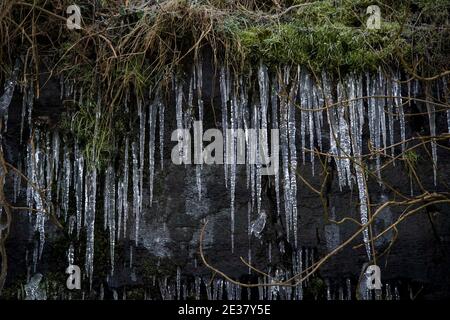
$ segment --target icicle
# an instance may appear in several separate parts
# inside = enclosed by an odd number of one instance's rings
[[[258,109],[256,104],[252,104],[252,109],[251,124],[252,130],[249,135],[248,153],[248,157],[250,164],[251,162],[250,169],[250,179],[251,189],[252,207],[254,207],[258,200],[255,201],[257,195],[258,173],[258,163],[259,159],[258,154],[259,149],[258,144],[259,122],[259,114]]]
[[[332,300],[332,296],[331,291],[330,284],[328,279],[325,280],[326,286],[326,293],[327,299],[328,301]]]
[[[450,133],[450,109],[448,110],[447,111],[447,116],[448,130],[449,135]]]
[[[295,103],[295,99],[298,93],[298,88],[296,83],[292,83],[291,86],[287,103],[288,103],[288,136],[289,142],[290,164],[290,202],[292,218],[292,227],[294,238],[294,246],[297,247],[297,230],[297,223],[298,219],[297,210],[297,163],[296,140],[296,119],[295,115],[296,111]],[[290,72],[290,68],[285,67],[285,85],[287,89],[289,82]]]
[[[176,106],[176,120],[177,128],[180,132],[183,128],[183,85],[180,80],[176,80],[175,83]],[[180,157],[180,158],[184,160],[182,162],[186,163],[185,158],[187,156],[186,151],[182,146],[181,142],[179,145],[178,153]],[[179,136],[178,137],[178,141],[182,141],[183,137],[180,133]]]
[[[378,110],[380,122],[381,135],[383,140],[383,147],[386,148],[387,146],[387,136],[386,117],[385,108],[384,110],[385,103],[385,99],[383,98],[378,98],[377,101]],[[386,95],[385,88],[385,81],[381,68],[378,71],[378,83],[377,88],[378,90],[377,95],[382,96]]]
[[[32,81],[29,85],[28,83],[28,93],[26,97],[26,102],[28,121],[28,127],[31,128],[32,126],[32,112],[34,104],[34,90]]]
[[[314,85],[313,88],[313,103],[312,108],[315,109],[314,114],[316,133],[316,140],[319,147],[319,150],[322,150],[322,136],[323,114],[323,110],[322,110],[324,103],[322,92],[317,86],[318,85]]]
[[[84,176],[84,155],[80,152],[78,144],[75,144],[75,162],[74,169],[76,177],[75,184],[76,209],[76,217],[77,233],[77,237],[79,237],[82,225],[83,196]]]
[[[352,290],[351,281],[348,277],[346,280],[346,292],[347,300],[352,300]]]
[[[164,124],[165,110],[165,106],[161,98],[160,97],[158,105],[159,113],[159,140],[160,146],[160,160],[161,170],[163,169],[164,157]]]
[[[105,217],[107,220],[107,224],[109,232],[110,255],[111,263],[111,275],[114,271],[114,256],[116,236],[116,217],[115,210],[116,212],[115,195],[115,172],[113,167],[110,163],[105,173],[104,203]]]
[[[178,300],[181,300],[181,270],[179,266],[177,268],[176,281],[177,297]]]
[[[271,103],[272,119],[271,117],[272,125],[272,129],[274,129],[279,130],[278,119],[278,100],[277,93],[278,89],[277,86],[276,79],[275,76],[272,80]],[[280,188],[279,183],[280,179],[279,170],[276,170],[274,179],[275,181],[276,203],[277,201],[277,215],[281,215],[280,202]]]
[[[198,60],[196,67],[197,77],[196,76],[197,82],[197,91],[198,111],[198,117],[199,121],[203,122],[203,100],[202,95],[203,79],[203,75],[202,64],[201,60]]]
[[[398,75],[396,75],[393,79],[392,87],[394,99],[399,120],[400,124],[401,145],[401,149],[403,153],[405,150],[405,142],[406,138],[405,127],[405,117],[403,105],[401,97],[401,87],[399,82],[400,80]],[[410,88],[409,81],[408,84],[408,96],[409,94]],[[408,100],[409,105],[410,104],[410,100]]]
[[[122,228],[123,210],[123,189],[124,187],[123,176],[119,176],[119,179],[117,185],[117,196],[116,194],[117,199],[116,203],[117,219],[117,227],[116,229],[117,233],[116,238],[118,241],[121,237]]]
[[[13,189],[14,187],[13,198],[13,202],[15,203],[17,202],[17,198],[20,196],[21,192],[21,185],[22,179],[21,175],[17,172],[14,172]],[[19,158],[17,167],[20,171],[22,167],[22,160],[20,159]]]
[[[72,163],[70,157],[70,153],[69,149],[66,144],[64,147],[63,164],[63,170],[64,178],[62,182],[62,206],[64,214],[64,220],[67,220],[69,208],[69,202],[70,190],[72,174]]]
[[[198,116],[198,120],[200,123],[200,133],[203,134],[203,101],[202,94],[203,80],[203,76],[202,63],[200,58],[196,64],[196,72],[197,78],[196,76],[197,84],[196,82],[197,94]],[[201,200],[202,188],[202,178],[201,174],[202,164],[197,164],[196,169],[196,180],[198,192],[199,201]],[[202,143],[202,139],[198,142],[200,142],[200,147],[203,148]]]
[[[23,131],[25,122],[25,118],[27,107],[28,102],[29,104],[28,97],[28,93],[29,89],[28,85],[25,85],[22,89],[22,107],[21,114],[20,133],[20,143],[22,143],[23,137]]]
[[[150,206],[152,205],[153,195],[154,178],[155,166],[155,141],[156,121],[158,105],[160,104],[158,96],[154,103],[150,105],[148,113],[149,115],[149,195],[149,200]]]
[[[145,154],[145,147],[146,125],[146,113],[144,109],[144,102],[139,100],[138,101],[138,113],[140,122],[139,133],[139,173],[138,171],[139,185],[138,208],[137,215],[135,215],[136,219],[136,241],[138,241],[139,222],[142,208],[143,194],[143,178],[144,174]]]
[[[52,158],[53,154],[51,148],[50,137],[50,133],[48,130],[45,136],[45,171],[45,183],[46,197],[48,202],[52,202],[52,191],[53,171],[53,164],[54,162]]]
[[[232,133],[227,137],[227,142],[230,146],[227,146],[227,155],[231,161],[230,166],[230,195],[231,201],[230,205],[231,227],[231,249],[234,253],[234,244],[235,222],[235,198],[236,176],[236,137],[235,135],[237,127],[237,107],[236,86],[235,84],[231,100],[231,107],[230,122],[231,128],[227,130]],[[227,164],[230,161],[226,161]]]
[[[397,286],[395,286],[394,290],[394,294],[395,300],[400,300],[400,296],[399,291]]]
[[[349,133],[349,129],[348,124],[345,118],[345,111],[346,109],[342,102],[346,99],[344,93],[344,89],[342,85],[338,83],[338,95],[341,102],[338,108],[339,126],[338,132],[339,146],[341,158],[341,169],[343,170],[342,175],[343,181],[343,185],[347,185],[351,187],[351,171],[350,167],[351,147],[351,143]]]
[[[124,159],[123,166],[123,183],[121,193],[122,191],[123,213],[123,236],[126,237],[127,233],[127,225],[129,212],[128,199],[129,176],[129,138],[127,137],[126,136],[125,143]],[[134,189],[133,187],[133,191],[134,193]]]
[[[268,92],[269,88],[269,80],[267,72],[267,68],[265,65],[261,64],[259,68],[258,75],[259,89],[260,95],[261,125],[262,133],[265,138],[263,141],[264,144],[267,144],[267,112],[269,100]],[[263,145],[263,147],[266,151],[268,149],[267,145]]]
[[[194,279],[195,287],[195,300],[200,300],[201,296],[201,277],[197,276],[195,276],[195,281]]]
[[[201,169],[201,165],[197,164],[195,169],[196,171],[196,181],[198,197],[198,200],[201,201],[202,187],[201,173],[202,173]]]
[[[354,99],[362,95],[362,82],[360,78],[356,80],[351,77],[347,83],[348,95],[349,99],[355,101],[349,105],[350,119],[350,127],[352,131],[352,146],[354,158],[354,168],[356,175],[356,179],[359,195],[359,202],[361,221],[362,225],[368,223],[368,193],[366,193],[366,182],[364,172],[362,157],[362,130],[364,122],[364,106],[361,100],[356,100]],[[368,229],[366,228],[363,232],[363,238],[365,245],[367,254],[369,261],[371,258],[371,252]],[[368,118],[370,122],[372,119]]]
[[[242,93],[240,94],[244,96],[241,99],[242,106],[241,111],[242,109],[242,119],[245,136],[246,153],[245,155],[247,160],[246,163],[246,184],[248,190],[250,187],[253,192],[253,190],[253,182],[252,178],[253,170],[253,165],[250,160],[253,147],[249,147],[251,142],[250,140],[252,137],[249,130],[251,128],[250,107],[248,107],[248,100],[246,94]],[[241,92],[245,92],[243,88]],[[254,194],[252,193],[252,198]]]
[[[293,274],[301,274],[303,270],[302,253],[302,249],[296,249],[298,250],[293,250],[292,255]],[[295,289],[295,295],[294,299],[297,300],[302,300],[303,298],[303,284],[297,281],[297,285]]]
[[[12,99],[17,81],[18,76],[20,68],[19,59],[17,59],[15,65],[14,69],[11,75],[11,78],[5,82],[3,95],[0,98],[0,117],[5,117],[6,123],[4,124],[7,124],[8,109]],[[5,127],[5,132],[6,130],[6,125]]]
[[[252,208],[250,200],[248,203],[247,214],[247,226],[248,244],[248,254],[247,256],[248,262],[251,266],[252,261],[251,259],[252,255],[251,250],[251,233],[252,235],[251,228],[251,216]],[[249,274],[251,274],[251,270],[252,270],[249,266],[248,273]]]
[[[289,167],[290,164],[289,159],[289,151],[288,128],[288,106],[285,95],[283,93],[285,87],[282,79],[280,79],[281,83],[279,84],[278,93],[279,98],[280,102],[280,133],[281,153],[283,172],[283,182],[284,200],[286,223],[286,231],[288,242],[290,238],[290,232],[292,225],[292,212],[291,189],[291,185]]]
[[[307,96],[308,94],[306,86],[309,76],[306,72],[302,71],[300,74],[299,88],[300,94],[301,116],[300,131],[301,145],[303,165],[307,164],[306,163],[306,128],[308,123],[309,113],[307,110],[308,108],[308,100]]]
[[[85,178],[85,215],[86,237],[86,246],[85,269],[88,277],[92,287],[92,279],[94,267],[94,245],[95,225],[96,201],[97,179],[97,173],[95,168],[90,170]]]
[[[257,214],[259,215],[261,211],[261,177],[262,161],[266,161],[260,158],[262,154],[264,158],[267,157],[269,153],[268,142],[268,133],[267,114],[269,99],[269,79],[268,74],[267,67],[261,63],[259,67],[258,73],[258,77],[260,98],[260,118],[261,124],[260,129],[260,133],[257,138],[260,139],[258,146],[258,155],[259,161],[257,161],[257,174],[258,172],[257,181]]]
[[[391,151],[391,155],[394,159],[395,156],[394,139],[394,119],[393,104],[392,102],[396,100],[387,99],[387,104],[388,121],[389,137],[389,143]],[[393,97],[392,82],[386,82],[387,92],[387,96],[389,97]],[[395,161],[393,163],[395,166]]]
[[[222,129],[224,133],[228,127],[228,121],[227,117],[228,109],[227,105],[229,100],[229,88],[227,84],[227,77],[229,77],[229,70],[222,66],[220,74],[220,86],[222,105]],[[228,167],[225,163],[224,166],[225,186],[228,187]],[[227,143],[227,139],[226,134],[224,134],[223,141],[225,147],[224,150],[224,159],[228,159],[227,151],[226,149]]]
[[[443,85],[444,95],[445,101],[443,102],[447,103],[450,99],[450,95],[448,87],[447,80],[446,78],[443,78],[442,83],[443,81]],[[448,132],[450,135],[450,108],[448,109],[447,110],[447,118]]]
[[[33,152],[32,148],[30,144],[28,144],[27,147],[27,153],[25,167],[26,167],[27,175],[28,179],[33,179],[34,170],[33,169]],[[32,208],[34,204],[33,201],[33,189],[31,184],[27,182],[26,195],[26,203],[29,208]],[[29,219],[31,223],[31,221],[32,211],[30,210],[29,209],[28,213]]]
[[[45,242],[45,224],[48,217],[44,207],[44,203],[39,190],[45,189],[44,180],[44,162],[45,158],[40,145],[40,132],[36,130],[33,140],[33,145],[29,145],[30,162],[28,164],[30,167],[30,174],[29,179],[34,186],[30,188],[31,197],[34,201],[34,205],[36,212],[35,231],[39,232],[39,240],[38,259],[41,258]],[[30,207],[33,207],[30,202]]]
[[[308,116],[309,142],[310,155],[310,159],[312,170],[312,175],[314,175],[314,158],[315,160],[314,153],[314,118],[315,114],[314,107],[314,94],[312,81],[311,81],[309,75],[308,78],[307,84],[308,104],[308,108],[312,111],[308,112]]]
[[[405,124],[405,112],[403,108],[403,105],[401,97],[401,89],[398,76],[395,76],[392,85],[392,92],[395,98],[395,104],[397,111],[398,116],[400,123],[400,132],[402,151],[403,153],[405,150],[406,131]],[[411,103],[411,100],[408,100],[409,104]],[[408,86],[408,91],[409,89],[409,84]]]
[[[132,173],[133,195],[133,212],[135,219],[135,239],[136,245],[138,245],[139,237],[139,232],[140,212],[141,196],[139,184],[140,182],[140,176],[138,160],[138,154],[137,147],[135,141],[132,144]]]
[[[331,88],[331,81],[326,73],[322,73],[322,78],[325,96],[325,98],[327,101],[326,105],[327,117],[329,127],[330,141],[330,148],[329,152],[334,158],[336,164],[336,168],[338,176],[339,186],[341,190],[345,184],[345,179],[344,170],[342,167],[342,163],[340,155],[339,140],[339,114],[336,107],[329,107],[330,104],[333,104],[333,100]]]
[[[69,266],[70,265],[74,265],[75,252],[73,244],[71,243],[67,252],[67,257]]]
[[[362,99],[356,99],[363,96],[362,85],[362,81],[361,77],[356,78],[351,77],[347,83],[348,93],[349,100],[352,100],[349,105],[350,121],[350,125],[352,138],[352,146],[353,154],[358,157],[362,154],[363,143],[363,139],[362,134],[364,123],[364,103]]]
[[[367,94],[370,98],[368,100],[368,110],[369,126],[370,140],[372,145],[376,150],[380,149],[380,124],[379,103],[377,98],[374,97],[377,95],[377,83],[376,78],[372,78],[368,73],[367,76]],[[380,160],[380,156],[377,151],[376,158],[376,173],[380,183],[381,183]]]
[[[431,140],[432,158],[433,164],[433,170],[434,184],[436,187],[437,181],[437,146],[435,138],[436,136],[436,113],[435,106],[432,102],[431,104],[428,99],[432,98],[431,97],[430,90],[428,83],[426,87],[427,94],[427,102],[426,104],[429,121],[430,132]]]
[[[357,181],[359,196],[360,208],[361,222],[364,226],[368,221],[368,205],[367,198],[366,187],[363,169],[359,166],[355,167],[356,173]],[[369,236],[368,227],[363,232],[363,238],[365,245],[367,254],[369,261],[371,258],[371,250],[369,240]]]
[[[202,280],[206,288],[207,298],[207,300],[213,300],[214,297],[212,292],[211,287],[210,279],[202,278]]]
[[[392,300],[393,296],[392,298],[391,288],[390,290],[390,286],[387,282],[387,284],[385,284],[385,300]]]
[[[195,68],[189,82],[187,102],[187,105],[184,111],[184,115],[183,120],[184,128],[189,130],[192,128],[194,116],[193,115],[193,107],[194,109],[193,102],[194,96],[195,76]]]
[[[52,142],[52,145],[51,149],[53,150],[53,158],[54,164],[53,162],[54,173],[55,177],[58,177],[59,168],[60,158],[59,160],[60,152],[60,139],[58,131],[54,131]]]
[[[301,132],[302,152],[303,164],[305,164],[306,160],[305,152],[306,148],[306,132],[308,132],[309,138],[310,160],[312,165],[313,175],[314,173],[314,152],[313,154],[314,146],[314,119],[315,115],[314,108],[314,99],[315,99],[312,81],[311,82],[310,75],[299,67],[297,72],[299,81],[298,90],[300,95],[301,111]]]

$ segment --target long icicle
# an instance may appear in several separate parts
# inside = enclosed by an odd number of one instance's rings
[[[445,76],[442,80],[444,100],[444,102],[448,104],[450,101],[450,95],[448,86],[447,79]],[[448,108],[447,111],[447,120],[448,132],[450,135],[450,108]]]
[[[124,161],[123,166],[123,183],[121,193],[122,191],[123,213],[123,237],[125,238],[127,234],[127,226],[129,213],[128,198],[129,176],[129,139],[127,136],[125,139]]]
[[[271,107],[272,115],[271,119],[272,123],[272,129],[279,130],[278,117],[278,97],[277,95],[278,89],[275,75],[272,79],[271,98]],[[275,181],[276,202],[277,204],[277,214],[279,217],[281,213],[280,202],[280,170],[276,170],[274,179]]]
[[[267,114],[269,99],[269,79],[268,74],[267,67],[261,63],[259,67],[258,73],[258,77],[260,98],[260,109],[261,133],[257,138],[261,140],[258,145],[261,150],[258,150],[258,156],[260,159],[258,163],[259,168],[257,170],[258,174],[257,181],[257,214],[259,215],[261,211],[261,165],[265,163],[265,159],[261,159],[261,156],[264,158],[268,156],[269,151],[268,144],[268,133]]]
[[[149,121],[148,119],[149,125],[149,202],[150,206],[152,205],[153,197],[154,178],[155,168],[155,142],[156,138],[155,134],[156,130],[157,113],[158,107],[160,103],[160,98],[158,93],[153,103],[149,105],[148,115]]]
[[[235,242],[235,206],[236,172],[236,164],[237,160],[236,153],[236,136],[235,136],[237,125],[237,92],[237,84],[233,82],[233,91],[230,106],[231,106],[230,121],[230,127],[227,131],[228,134],[227,139],[227,157],[226,165],[230,164],[230,170],[229,174],[230,182],[229,181],[230,189],[230,207],[231,229],[231,251],[234,252]]]
[[[281,152],[283,172],[283,180],[284,202],[285,208],[286,230],[286,236],[289,242],[290,236],[290,232],[292,225],[292,213],[291,190],[291,186],[289,166],[289,151],[288,128],[288,105],[285,93],[286,89],[282,74],[281,75],[279,71],[278,78],[279,82],[278,89],[278,94],[280,102],[280,134]]]
[[[160,164],[161,170],[163,170],[164,164],[164,127],[165,109],[165,105],[162,99],[162,97],[160,97],[158,105],[159,119],[159,138],[160,158]],[[161,89],[159,89],[158,92],[159,94]]]
[[[203,80],[203,67],[201,59],[198,59],[195,66],[196,74],[196,81],[197,97],[198,115],[198,119],[200,127],[199,131],[203,136],[203,115],[204,111],[202,94]],[[202,190],[202,177],[203,159],[198,159],[202,162],[196,165],[196,179],[198,194],[199,201],[201,200]],[[200,149],[200,153],[203,148],[202,142],[203,143],[202,139],[199,139]]]
[[[285,67],[284,73],[285,80],[284,80],[286,88],[288,88],[290,84],[290,89],[287,103],[288,105],[288,136],[289,142],[290,166],[289,170],[290,174],[290,199],[291,203],[290,203],[292,219],[292,228],[294,239],[294,246],[297,247],[298,242],[297,235],[298,237],[297,226],[298,217],[297,212],[297,162],[296,139],[296,113],[295,100],[297,96],[298,92],[298,87],[296,82],[290,83],[290,69],[291,68]]]
[[[138,207],[135,213],[136,223],[136,230],[135,228],[136,236],[136,246],[139,238],[139,224],[142,213],[143,201],[143,181],[145,161],[145,150],[146,128],[146,111],[144,108],[144,101],[138,99],[137,103],[138,107],[139,123],[139,172],[138,170],[139,184]]]
[[[350,115],[350,125],[352,137],[351,141],[352,145],[353,155],[355,160],[354,167],[356,174],[357,185],[359,194],[359,202],[361,223],[365,225],[368,221],[368,205],[366,189],[366,184],[362,159],[362,131],[364,123],[364,105],[362,100],[356,100],[354,99],[362,96],[362,83],[361,78],[354,79],[352,76],[347,82],[347,92],[350,103],[349,109]],[[369,233],[367,227],[363,232],[363,238],[366,249],[366,251],[369,261],[371,258],[371,250],[369,240]]]
[[[82,226],[83,201],[83,197],[84,175],[85,175],[84,170],[84,158],[83,154],[80,150],[78,143],[75,143],[75,164],[74,169],[76,176],[75,186],[76,208],[77,235],[77,238],[79,238]]]
[[[104,209],[106,213],[106,216],[109,233],[110,252],[111,266],[111,273],[114,274],[114,257],[116,237],[116,220],[115,187],[115,172],[111,163],[107,169],[105,175],[104,205]]]
[[[429,100],[431,97],[430,89],[429,84],[426,84],[426,92],[427,98],[426,96],[427,101],[426,105],[428,114],[430,131],[431,141],[432,156],[433,166],[433,172],[434,184],[436,187],[437,181],[437,146],[435,138],[436,136],[436,113],[435,106],[433,103],[429,103]]]
[[[223,65],[220,72],[220,87],[222,106],[222,129],[224,133],[228,127],[228,120],[227,116],[228,112],[229,90],[227,78],[229,77],[229,73],[228,68],[226,71]],[[225,162],[224,167],[225,186],[228,187],[228,167]],[[226,148],[227,144],[227,139],[226,134],[224,134],[223,141],[224,147],[225,145],[224,152],[224,159],[227,159],[227,152]]]
[[[95,226],[96,202],[97,180],[97,173],[95,168],[92,168],[89,172],[85,179],[85,215],[86,237],[86,246],[85,269],[88,278],[90,282],[90,287],[92,287],[92,283],[94,267],[94,246]]]
[[[137,143],[133,141],[132,146],[132,174],[133,196],[133,212],[135,219],[135,242],[137,246],[139,239],[140,207],[141,200],[140,185],[139,157]]]
[[[400,78],[398,74],[396,74],[393,78],[392,84],[392,88],[394,99],[395,104],[400,124],[401,147],[402,152],[404,152],[405,151],[406,129],[404,109],[402,101],[401,94]],[[408,92],[410,87],[408,82]],[[410,99],[408,102],[410,103]]]

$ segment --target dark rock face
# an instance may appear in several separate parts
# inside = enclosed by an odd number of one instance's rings
[[[286,241],[284,221],[277,214],[273,176],[263,177],[262,208],[267,214],[267,222],[261,237],[248,236],[248,205],[251,195],[246,185],[245,166],[238,166],[236,190],[236,215],[235,252],[231,253],[230,236],[230,195],[224,184],[223,166],[204,166],[202,173],[202,186],[201,201],[198,198],[194,166],[175,165],[170,162],[170,152],[175,143],[170,141],[170,135],[175,126],[174,104],[168,104],[165,137],[166,144],[164,170],[157,165],[153,200],[150,204],[148,190],[144,192],[144,210],[137,247],[134,239],[122,240],[117,244],[116,271],[106,282],[105,270],[109,269],[108,254],[96,251],[93,288],[98,291],[101,282],[105,284],[105,297],[112,296],[112,291],[127,288],[152,287],[153,277],[160,279],[167,277],[173,284],[179,267],[183,283],[193,283],[196,276],[210,277],[212,271],[205,268],[199,255],[199,239],[202,226],[207,221],[203,246],[209,263],[231,277],[243,281],[256,281],[255,273],[248,275],[249,269],[239,258],[247,258],[250,245],[252,264],[266,272],[282,268],[290,269],[292,262],[292,245]],[[450,221],[448,204],[421,210],[403,221],[376,241],[377,252],[385,252],[376,263],[381,267],[382,282],[399,288],[401,298],[409,299],[410,295],[428,299],[450,298],[450,276]],[[326,211],[319,196],[298,180],[298,193],[299,245],[316,261],[351,236],[359,227],[349,219],[338,225],[326,223],[325,214],[338,221],[348,216],[359,222],[358,195],[357,190],[339,189],[335,172],[330,168],[333,178],[323,194],[328,207]],[[362,241],[362,235],[358,236],[323,265],[316,274],[316,279],[327,279],[337,299],[338,288],[345,286],[345,280],[350,278],[354,289],[363,266],[367,259]],[[16,212],[8,244],[9,268],[7,287],[24,281],[32,250],[33,234],[25,212]],[[382,174],[386,182],[383,188],[371,179],[369,186],[371,203],[375,208],[389,200],[403,200],[394,190],[406,194],[410,194],[410,180],[402,164],[398,161],[395,166],[390,165]],[[64,253],[70,242],[68,235],[49,225],[47,229],[48,238],[43,257],[36,268],[44,277],[56,274],[58,279],[65,279],[65,266]],[[450,180],[450,153],[439,149],[438,186],[433,185],[433,172],[425,150],[421,147],[417,172],[424,182],[426,190],[446,191]],[[59,83],[54,78],[41,88],[40,98],[36,102],[32,117],[56,124],[63,110],[59,97]],[[10,109],[7,135],[4,143],[8,161],[16,164],[25,151],[19,141],[21,103],[20,94],[16,94]],[[214,116],[220,114],[220,97],[213,69],[210,64],[205,64],[204,94],[206,123],[213,129],[219,121]],[[374,224],[374,234],[378,233],[401,217],[404,207],[392,207],[382,211]],[[299,164],[299,174],[315,188],[320,188],[324,176],[317,161],[314,177],[310,163]],[[446,132],[445,119],[438,118],[438,132]],[[78,249],[75,254],[75,261],[84,256],[84,250]],[[102,211],[96,216],[101,230]],[[100,233],[96,241],[107,241]],[[416,195],[422,193],[415,184],[414,191]],[[153,298],[161,298],[159,294],[151,292]],[[253,209],[250,220],[257,219]],[[9,189],[12,193],[12,182],[8,181]],[[389,242],[395,238],[394,244],[389,248]],[[410,132],[421,130],[409,127]],[[28,262],[24,259],[28,250]],[[269,249],[272,258],[269,262]]]

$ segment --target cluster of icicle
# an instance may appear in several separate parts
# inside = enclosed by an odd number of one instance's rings
[[[221,67],[219,80],[222,112],[222,129],[256,129],[264,133],[271,129],[280,129],[280,143],[281,167],[274,177],[278,215],[284,215],[288,241],[298,248],[297,169],[300,163],[310,162],[314,175],[315,149],[330,154],[336,165],[340,188],[356,186],[359,196],[361,223],[368,223],[368,205],[365,172],[362,165],[363,147],[362,129],[367,120],[372,147],[379,149],[386,149],[395,154],[397,148],[405,151],[406,130],[404,105],[398,73],[387,77],[380,71],[372,74],[348,76],[337,84],[336,95],[330,77],[325,72],[317,77],[303,68],[284,67],[276,73],[270,73],[267,67],[260,64],[255,75],[234,74],[226,67]],[[124,137],[124,149],[118,166],[111,161],[104,173],[88,165],[84,154],[76,141],[70,141],[71,137],[60,137],[57,131],[46,132],[35,129],[28,145],[24,168],[29,182],[26,191],[27,205],[30,209],[30,218],[40,236],[33,255],[34,266],[41,255],[44,247],[46,223],[52,200],[60,204],[56,209],[56,215],[68,223],[70,233],[75,233],[79,238],[82,228],[86,231],[85,269],[88,278],[92,279],[94,264],[94,240],[97,202],[103,198],[104,226],[109,232],[111,271],[114,272],[114,253],[116,241],[129,236],[139,241],[139,224],[143,214],[144,176],[148,174],[149,203],[152,203],[156,161],[155,146],[159,141],[160,167],[163,168],[165,106],[160,88],[155,90],[149,99],[139,100],[136,107],[139,126],[137,134]],[[203,83],[202,66],[200,62],[193,65],[191,74],[172,78],[175,99],[176,125],[177,129],[191,129],[194,121],[202,121],[204,116],[202,92]],[[250,211],[263,220],[251,227],[249,214],[249,235],[259,236],[264,228],[265,214],[262,210],[262,163],[245,164],[247,187],[251,190]],[[235,199],[237,172],[236,160],[224,166],[225,183],[230,195],[231,246],[234,251],[235,211]],[[34,100],[32,86],[23,87],[23,102],[21,132],[22,137],[25,119],[32,129],[31,117]],[[73,97],[73,101],[81,101],[83,94],[75,89],[73,83],[63,83],[62,97]],[[0,107],[7,110],[12,96],[15,79],[7,83]],[[430,123],[430,136],[436,136],[435,109],[434,104],[427,104]],[[196,178],[199,200],[202,193],[202,164],[196,165]],[[234,137],[230,149],[224,148],[224,157],[236,159],[237,142]],[[408,96],[414,97],[419,94],[418,81],[408,86]],[[267,133],[256,140],[257,148],[267,149]],[[377,176],[381,179],[381,160],[378,151],[375,159]],[[368,259],[371,255],[368,231],[363,233]],[[19,198],[21,179],[16,176],[14,198]],[[437,161],[436,142],[432,143],[432,152],[435,171]],[[395,131],[400,129],[400,147],[395,147]],[[329,139],[322,139],[323,129],[329,132]],[[329,141],[329,150],[324,150],[323,140]],[[129,230],[130,215],[134,222],[134,228]],[[100,186],[99,177],[104,177],[104,184]],[[364,95],[371,96],[364,104]],[[102,110],[97,108],[96,119]],[[157,124],[159,133],[158,140],[156,136]],[[448,115],[450,131],[450,110]]]
[[[116,241],[125,238],[134,238],[138,242],[139,226],[142,210],[144,184],[143,184],[145,157],[144,151],[148,151],[150,179],[150,204],[152,200],[153,178],[155,170],[155,140],[156,116],[159,111],[161,155],[161,167],[162,167],[164,111],[164,105],[159,98],[155,99],[145,112],[143,102],[138,101],[139,133],[135,139],[125,137],[123,157],[117,170],[111,161],[103,172],[98,172],[97,168],[89,166],[85,155],[78,142],[67,136],[61,136],[58,131],[43,131],[38,128],[34,128],[27,147],[27,155],[23,166],[28,180],[26,192],[26,199],[34,229],[39,235],[33,255],[33,272],[36,272],[36,265],[42,254],[45,242],[45,226],[52,209],[50,205],[53,199],[57,205],[54,214],[68,225],[68,232],[79,238],[84,227],[86,236],[85,275],[92,281],[94,266],[94,247],[95,223],[98,218],[98,208],[97,204],[100,200],[100,190],[103,194],[102,206],[104,214],[104,229],[109,231],[109,237],[111,264],[111,275],[114,271],[114,254]],[[71,97],[82,100],[82,92],[76,92],[73,85],[66,85],[62,97]],[[22,178],[17,174],[14,178],[14,201],[20,197]],[[33,97],[24,93],[24,105],[29,105],[27,113],[31,116],[33,101]],[[147,125],[150,137],[147,149],[145,146],[145,134]],[[133,230],[128,231],[130,214],[135,222]],[[132,193],[132,199],[128,198]]]
[[[324,71],[319,77],[300,67],[294,68],[286,66],[276,73],[269,76],[268,68],[262,64],[258,68],[256,77],[257,87],[257,97],[248,97],[251,87],[251,78],[233,74],[224,66],[220,73],[220,86],[222,102],[222,128],[242,129],[246,130],[252,128],[264,132],[270,129],[279,129],[280,139],[281,168],[275,176],[275,184],[278,214],[284,213],[288,240],[296,247],[298,243],[297,169],[300,161],[304,164],[309,160],[314,176],[315,166],[315,150],[328,153],[335,161],[340,188],[357,186],[359,195],[361,223],[365,225],[368,221],[368,207],[366,179],[363,161],[363,126],[368,122],[371,144],[375,150],[385,150],[395,156],[396,143],[400,144],[401,152],[405,150],[406,131],[404,102],[412,103],[410,99],[402,99],[400,76],[397,72],[387,76],[381,71],[361,75],[350,75],[338,82],[335,95],[331,77]],[[251,203],[258,216],[261,217],[261,164],[247,165],[247,187],[251,189]],[[236,181],[236,164],[224,165],[225,183],[230,190],[231,202],[231,232],[233,249],[235,187]],[[435,111],[434,104],[427,104],[430,123],[430,136],[436,136]],[[415,97],[419,96],[419,82],[408,83],[408,97]],[[375,152],[376,173],[382,185],[380,152]],[[324,127],[328,127],[329,137],[329,149],[324,150],[322,135]],[[372,258],[367,228],[363,233],[368,259]],[[437,160],[436,143],[432,142],[432,152],[436,182],[436,164]],[[259,137],[257,148],[267,148],[267,139]],[[400,131],[400,140],[395,141],[395,131]],[[237,150],[236,141],[231,141],[232,150]],[[296,154],[299,148],[302,155]]]
[[[156,299],[169,300],[244,300],[304,300],[302,287],[278,286],[261,286],[255,291],[250,289],[220,278],[213,279],[201,276],[195,276],[194,281],[186,282],[181,276],[181,269],[177,268],[176,282],[170,281],[169,277],[158,278],[154,277],[143,291],[143,300],[150,300]],[[29,300],[44,300],[48,299],[59,300],[70,300],[74,298],[72,292],[52,289],[57,287],[43,279],[41,274],[37,272],[22,289],[18,289],[17,298]],[[355,298],[354,289],[351,279],[325,279],[325,296],[314,296],[309,299],[322,300],[351,300]],[[400,300],[399,288],[393,283],[384,283],[381,290],[367,290],[363,285],[357,294],[360,300]],[[258,283],[280,282],[290,275],[277,270],[274,277],[268,279],[259,277]],[[121,291],[111,288],[113,300],[127,300],[130,294],[125,288]],[[88,295],[90,299],[94,297],[99,300],[105,300],[105,289],[102,283],[96,293],[90,292]],[[87,299],[86,291],[83,290],[77,299]],[[306,288],[310,285],[306,282],[302,285]]]

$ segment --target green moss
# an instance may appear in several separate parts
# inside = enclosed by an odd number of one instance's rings
[[[298,12],[290,19],[281,23],[272,21],[253,25],[246,23],[239,24],[235,18],[229,25],[233,27],[228,29],[239,41],[239,50],[253,61],[261,59],[270,64],[290,63],[295,64],[308,65],[319,71],[324,69],[334,71],[360,71],[374,69],[383,62],[392,62],[398,53],[407,50],[408,44],[399,35],[401,28],[400,22],[384,20],[380,30],[368,30],[365,26],[365,10],[370,3],[366,1],[344,1],[343,6],[334,6],[332,1],[320,1],[306,7]]]

